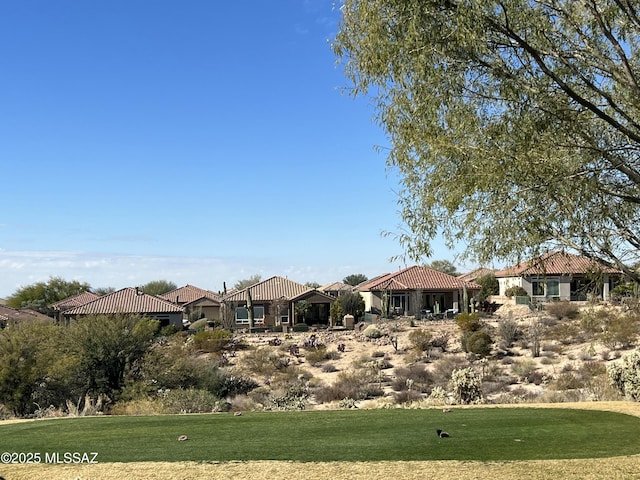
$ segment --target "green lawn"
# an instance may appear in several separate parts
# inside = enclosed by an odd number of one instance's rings
[[[568,409],[485,408],[456,410],[446,414],[439,410],[373,410],[245,413],[237,418],[231,414],[72,418],[0,425],[0,452],[75,452],[98,452],[98,462],[276,460],[305,461],[384,461],[467,460],[495,461],[545,459],[593,458],[640,454],[640,418],[619,413]],[[438,427],[448,432],[451,438],[438,438],[435,431]],[[191,439],[180,443],[177,438],[185,433]]]

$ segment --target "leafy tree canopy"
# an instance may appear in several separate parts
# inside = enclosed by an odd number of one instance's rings
[[[454,276],[460,275],[455,266],[451,261],[447,260],[435,260],[428,264],[427,266],[435,270]]]
[[[465,256],[483,265],[497,259],[513,261],[552,248],[565,248],[605,261],[638,279],[639,273],[630,268],[640,257],[640,34],[640,12],[634,2],[613,0],[592,1],[466,0],[344,0],[342,22],[332,48],[343,64],[354,95],[369,94],[376,96],[377,118],[390,137],[389,166],[398,170],[402,184],[399,201],[402,219],[396,235],[408,258],[416,260],[432,253],[432,239],[442,233],[449,246],[462,241],[466,246]]]
[[[351,286],[355,286],[368,280],[368,277],[363,274],[359,273],[357,274],[352,274],[347,276],[343,279],[343,283],[344,283]]]
[[[150,281],[142,286],[142,290],[147,294],[154,295],[161,295],[176,289],[177,285],[173,282],[165,280],[158,280],[154,281]]]
[[[256,274],[246,279],[240,280],[234,284],[234,289],[238,290],[242,290],[248,287],[260,282],[262,278],[260,274]]]
[[[51,313],[50,306],[54,303],[90,290],[90,284],[77,281],[67,281],[59,277],[52,277],[46,282],[39,282],[26,286],[18,288],[7,300],[7,305],[14,308],[33,308],[42,313],[47,314]]]
[[[319,282],[310,281],[303,284],[309,288],[317,289],[317,288],[321,287],[321,284],[317,283]]]

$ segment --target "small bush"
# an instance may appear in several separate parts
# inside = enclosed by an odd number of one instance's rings
[[[499,332],[502,339],[508,347],[511,347],[515,341],[517,341],[521,335],[521,332],[518,325],[515,321],[510,319],[506,319],[499,322]]]
[[[493,342],[490,335],[482,330],[473,332],[463,337],[463,348],[466,352],[478,355],[482,357],[486,357],[490,355]]]
[[[217,330],[205,331],[200,331],[194,335],[193,340],[194,348],[203,352],[219,352],[224,350],[229,344],[231,340],[232,334],[229,330],[215,329]]]
[[[559,320],[566,319],[572,320],[578,318],[580,312],[578,307],[571,302],[564,300],[563,301],[551,302],[546,304],[545,309],[549,314],[553,316]]]
[[[431,347],[432,335],[428,330],[422,329],[417,329],[411,331],[408,336],[408,339],[412,347],[413,348],[421,352],[426,351]]]
[[[366,338],[371,339],[376,339],[380,338],[384,335],[383,334],[377,327],[373,325],[369,325],[363,332],[363,334]]]
[[[204,390],[189,388],[191,389],[177,389],[166,392],[161,397],[165,412],[170,413],[205,413],[226,411],[227,404],[208,391]]]
[[[271,347],[261,347],[253,351],[249,352],[243,357],[242,367],[252,374],[258,374],[268,376],[278,371],[283,370],[290,366],[291,359],[283,354],[280,353]]]
[[[338,371],[338,370],[335,365],[334,365],[330,363],[326,363],[328,364],[324,364],[321,369],[323,373],[332,373]]]
[[[399,405],[403,404],[407,404],[418,401],[422,399],[422,394],[417,391],[413,390],[406,390],[398,392],[393,394],[394,402]]]
[[[425,393],[428,393],[431,389],[433,382],[433,376],[425,366],[416,364],[406,367],[400,367],[395,369],[395,378],[392,384],[393,390],[400,391],[410,389]]]
[[[328,354],[327,348],[325,345],[321,345],[321,346],[307,350],[305,353],[305,359],[309,364],[314,366],[319,364],[331,358]]]
[[[604,346],[610,349],[627,349],[636,342],[638,334],[638,323],[635,317],[622,314],[611,316],[605,321],[602,334],[600,335],[600,339]]]
[[[174,324],[170,324],[165,326],[160,329],[160,335],[165,337],[169,337],[182,330],[182,328]]]
[[[528,292],[522,287],[520,286],[514,286],[507,288],[505,291],[505,296],[509,297],[510,298],[514,296],[529,296]]]
[[[462,332],[474,332],[479,330],[484,326],[483,322],[479,319],[478,315],[474,313],[472,314],[463,313],[456,316],[455,322]]]
[[[306,332],[309,330],[309,326],[307,324],[303,323],[299,323],[292,326],[294,332]]]
[[[536,362],[530,359],[524,359],[515,363],[511,366],[511,370],[513,374],[523,381],[528,382],[531,375],[537,368]]]

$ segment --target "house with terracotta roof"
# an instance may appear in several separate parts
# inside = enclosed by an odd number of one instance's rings
[[[254,319],[254,326],[266,328],[278,326],[289,327],[299,323],[305,323],[309,325],[329,325],[330,307],[335,298],[317,289],[311,288],[283,277],[275,276],[243,289],[229,294],[223,297],[223,304],[225,309],[232,313],[232,329],[249,328],[249,317],[248,306],[252,306]],[[299,311],[298,307],[304,301],[307,308],[303,316]]]
[[[541,256],[495,272],[496,277],[499,283],[499,295],[504,296],[507,289],[511,287],[522,287],[533,300],[544,301],[555,300],[584,301],[593,297],[608,301],[611,289],[624,278],[622,272],[585,257],[561,251],[548,252]]]
[[[158,296],[183,307],[186,317],[198,312],[201,316],[210,320],[216,319],[220,319],[220,311],[222,299],[220,295],[212,291],[203,289],[188,284],[184,286]]]
[[[83,305],[99,298],[100,296],[90,291],[86,291],[59,301],[51,305],[56,321],[60,322],[63,318],[62,313],[67,310]]]
[[[487,275],[491,274],[495,274],[495,270],[488,268],[484,267],[480,267],[475,269],[470,272],[457,276],[458,279],[465,281],[475,282],[478,279]]]
[[[16,322],[37,320],[41,322],[52,322],[53,318],[31,309],[16,309],[0,303],[0,328],[2,328],[9,323]]]
[[[385,310],[383,302],[387,302],[387,311],[391,313],[409,315],[418,315],[425,313],[459,312],[464,310],[462,303],[464,298],[465,292],[470,299],[481,290],[481,286],[424,266],[412,266],[393,273],[384,274],[358,286],[357,289],[364,299],[366,311]]]
[[[355,287],[349,285],[342,282],[336,281],[338,282],[333,282],[322,286],[317,289],[333,297],[337,297],[346,292],[353,292]]]
[[[157,296],[146,294],[138,288],[124,288],[79,306],[65,310],[62,315],[67,322],[79,317],[91,315],[138,315],[158,320],[162,326],[170,325],[183,326],[182,320],[184,311],[182,307]]]

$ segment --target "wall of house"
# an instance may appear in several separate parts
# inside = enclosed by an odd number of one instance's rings
[[[529,283],[528,286],[523,284],[523,279],[520,277],[505,277],[497,279],[499,284],[499,296],[505,296],[505,291],[509,288],[516,286],[524,287],[531,295],[531,286]]]

